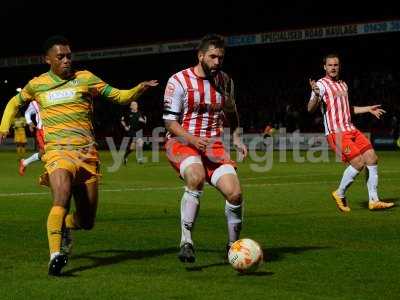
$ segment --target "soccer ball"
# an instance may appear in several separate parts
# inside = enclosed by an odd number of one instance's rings
[[[245,238],[235,241],[231,246],[228,253],[228,259],[233,268],[239,272],[244,273],[249,272],[253,272],[262,264],[263,260],[263,253],[262,249],[258,243],[251,239]]]

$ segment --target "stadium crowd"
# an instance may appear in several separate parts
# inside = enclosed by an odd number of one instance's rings
[[[323,132],[321,114],[317,113],[311,115],[307,113],[306,104],[310,96],[308,78],[317,79],[321,77],[322,56],[328,52],[338,52],[343,58],[344,65],[342,76],[349,86],[349,99],[351,105],[367,105],[378,102],[388,112],[382,120],[373,120],[363,115],[354,117],[353,121],[360,130],[398,137],[400,124],[400,106],[398,98],[400,94],[400,74],[395,58],[399,49],[394,45],[386,47],[394,37],[390,35],[382,35],[343,40],[339,49],[336,45],[337,39],[328,40],[232,48],[226,58],[225,68],[235,81],[237,104],[244,133],[261,133],[268,124],[278,128],[285,127],[288,132],[298,131],[303,132]],[[162,99],[167,78],[180,66],[194,64],[190,51],[180,53],[107,60],[77,62],[81,67],[94,70],[101,77],[106,73],[108,78],[101,78],[111,83],[120,82],[126,85],[149,78],[158,78],[161,86],[142,97],[139,101],[142,111],[148,118],[147,125],[144,131],[145,135],[150,135],[153,128],[163,126],[162,117]],[[120,122],[121,116],[128,112],[128,107],[120,107],[106,101],[94,101],[94,123],[97,140],[102,141],[107,136],[122,138],[124,131]],[[44,66],[18,67],[12,70],[0,69],[0,111],[4,109],[6,102],[15,92],[15,88],[25,81],[28,75],[33,72],[40,74]],[[320,53],[308,51],[315,48],[315,42],[322,45]],[[132,72],[120,73],[127,65],[132,67]]]

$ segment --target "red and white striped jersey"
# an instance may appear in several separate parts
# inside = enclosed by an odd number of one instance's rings
[[[327,76],[318,80],[317,82],[322,100],[321,111],[323,115],[323,120],[326,134],[349,131],[356,129],[351,120],[351,109],[348,98],[348,86],[344,81],[340,80],[335,81]],[[310,100],[314,97],[314,92],[312,92]]]
[[[25,118],[28,125],[32,123],[31,115],[35,114],[35,119],[37,126],[36,124],[37,129],[42,129],[43,126],[42,123],[40,115],[39,105],[37,101],[34,100],[30,102],[28,107],[25,112]]]
[[[222,109],[224,105],[226,95],[234,99],[233,91],[234,91],[233,83],[227,74],[221,71],[215,78],[215,83],[211,82],[206,78],[199,77],[194,72],[193,67],[181,71],[170,77],[165,90],[163,120],[174,120],[180,122],[181,126],[189,133],[195,136],[204,137],[217,137],[221,135],[223,130],[223,126],[224,114]]]

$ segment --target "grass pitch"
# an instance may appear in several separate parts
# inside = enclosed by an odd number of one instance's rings
[[[29,166],[25,177],[18,176],[15,152],[0,152],[0,299],[169,299],[398,299],[400,292],[398,277],[400,262],[400,209],[396,207],[388,211],[370,212],[367,208],[367,192],[364,181],[365,176],[361,173],[347,194],[353,212],[344,215],[337,210],[329,194],[337,185],[345,167],[340,163],[294,163],[289,152],[287,162],[274,163],[271,171],[259,173],[252,171],[251,160],[239,164],[239,173],[246,203],[242,237],[251,237],[263,246],[266,262],[255,274],[239,275],[223,259],[226,236],[224,202],[220,194],[208,185],[205,189],[194,235],[196,253],[196,263],[183,265],[176,257],[180,235],[179,220],[179,202],[184,186],[161,153],[161,162],[139,165],[133,162],[133,155],[127,167],[121,167],[115,172],[108,172],[107,168],[113,165],[110,153],[101,152],[103,175],[100,188],[100,198],[96,226],[91,232],[75,232],[73,253],[62,277],[53,279],[47,276],[48,253],[45,221],[52,201],[48,189],[37,185],[37,178],[43,168],[41,162]],[[390,199],[400,206],[400,169],[399,152],[379,152],[379,192],[383,199]]]

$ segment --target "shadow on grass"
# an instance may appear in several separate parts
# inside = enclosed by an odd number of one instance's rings
[[[63,272],[62,277],[76,277],[79,272],[99,267],[117,264],[129,260],[137,260],[145,258],[160,256],[177,252],[177,248],[163,248],[165,249],[141,250],[134,251],[130,250],[101,250],[89,252],[74,256],[73,259],[88,259],[92,261],[90,264],[71,269]],[[282,260],[286,254],[300,254],[307,251],[313,251],[330,248],[331,247],[323,247],[307,246],[305,247],[283,247],[263,249],[264,255],[264,260],[267,262]],[[225,260],[222,257],[220,262],[216,262],[209,264],[190,266],[186,267],[186,270],[192,272],[198,272],[211,267],[226,266],[230,264]],[[253,273],[246,273],[240,275],[242,276],[270,276],[275,273],[269,272],[255,272]],[[222,252],[217,250],[199,249],[199,252]]]
[[[264,260],[265,262],[278,261],[284,259],[285,255],[288,254],[301,254],[307,251],[315,251],[333,248],[331,247],[330,247],[308,246],[303,246],[305,247],[282,247],[263,249],[264,255]]]
[[[258,271],[254,271],[256,272],[244,273],[238,273],[238,276],[251,276],[255,277],[266,276],[271,276],[275,274],[272,272]]]
[[[230,264],[227,262],[223,262],[219,263],[215,263],[197,266],[190,267],[186,267],[186,270],[192,272],[198,272],[202,271],[207,268],[219,266],[227,266]],[[238,276],[270,276],[274,274],[273,272],[257,271],[253,272],[245,273],[238,273]]]
[[[302,247],[284,247],[268,248],[264,248],[263,251],[264,257],[264,261],[268,262],[282,260],[286,254],[300,254],[307,251],[314,251],[326,249],[330,249],[333,247],[317,246],[304,246]],[[203,266],[202,268],[213,267],[213,266],[224,265],[228,264],[224,257],[225,252],[220,250],[210,249],[203,249],[205,248],[197,250],[199,251],[197,252],[221,253],[221,259],[225,261],[222,263],[217,263]],[[199,268],[198,266],[193,268]]]
[[[227,266],[230,264],[227,262],[223,262],[219,263],[215,263],[197,266],[190,267],[186,267],[186,270],[192,272],[197,272],[202,271],[207,268],[219,266]],[[273,272],[257,271],[253,272],[245,273],[238,273],[238,276],[270,276],[274,274]]]
[[[267,262],[278,261],[284,259],[285,255],[290,254],[301,254],[307,251],[316,251],[324,249],[328,249],[332,247],[307,246],[302,247],[282,247],[263,249],[264,257],[264,261]],[[190,266],[186,267],[186,271],[198,272],[211,267],[225,266],[229,264],[226,259],[221,257],[222,262],[217,262],[209,264]],[[252,273],[244,273],[240,276],[270,276],[275,273],[269,272],[254,272]],[[222,252],[217,250],[203,249],[199,249],[198,253],[199,252],[220,252],[223,254]]]
[[[198,253],[199,252],[220,253],[221,253],[221,260],[222,261],[213,263],[200,265],[188,266],[186,268],[187,271],[192,272],[199,272],[203,271],[203,270],[211,267],[230,266],[229,262],[227,260],[224,256],[224,252],[217,250],[203,249],[199,249]],[[257,271],[253,272],[245,273],[238,273],[238,276],[270,276],[274,274],[273,272]]]
[[[221,266],[225,266],[230,264],[227,262],[220,262],[218,263],[207,264],[203,265],[195,266],[186,267],[186,270],[189,271],[194,272],[198,271],[202,271],[204,269],[212,267]]]
[[[165,249],[141,250],[134,251],[128,250],[102,250],[85,253],[78,255],[72,257],[75,259],[88,259],[93,260],[91,264],[82,266],[68,270],[63,272],[63,276],[69,277],[73,277],[75,273],[99,267],[117,264],[125,261],[132,260],[137,260],[145,258],[161,256],[163,255],[177,252],[177,248],[163,248]]]
[[[380,199],[381,201],[386,202],[392,202],[396,204],[392,207],[388,209],[376,210],[373,212],[382,212],[396,208],[399,204],[398,203],[400,200],[400,198],[383,198],[385,199]],[[360,204],[360,207],[367,209],[368,209],[368,201],[365,201]]]

